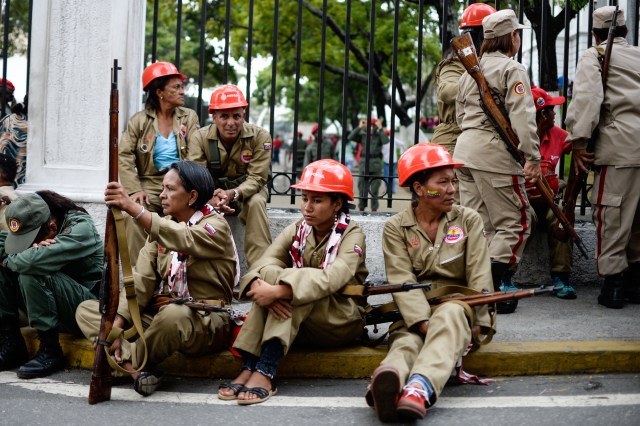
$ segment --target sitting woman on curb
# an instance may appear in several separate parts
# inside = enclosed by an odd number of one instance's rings
[[[351,342],[363,333],[364,323],[363,316],[365,300],[348,297],[344,294],[351,285],[362,285],[368,273],[365,264],[365,236],[360,226],[350,218],[348,201],[353,200],[353,177],[345,166],[332,159],[323,159],[310,164],[304,169],[300,181],[292,187],[302,190],[301,206],[302,218],[285,228],[253,268],[243,278],[240,284],[240,295],[252,299],[253,305],[234,345],[243,358],[242,372],[230,383],[222,383],[217,396],[224,400],[237,400],[240,406],[264,402],[278,391],[273,380],[280,361],[288,351],[295,339],[296,344],[310,344],[317,347],[337,347]]]
[[[145,354],[145,345],[120,339],[113,342],[111,349],[116,361],[134,377],[134,389],[143,396],[151,395],[161,383],[161,375],[153,370],[156,365],[177,351],[190,355],[200,355],[222,350],[227,347],[230,334],[230,318],[227,312],[202,313],[180,304],[167,304],[155,312],[149,311],[155,295],[164,294],[197,300],[205,300],[210,304],[224,305],[231,303],[233,286],[239,281],[239,264],[234,242],[227,222],[207,201],[211,199],[214,189],[212,177],[206,168],[191,161],[173,163],[163,179],[163,187],[160,198],[165,218],[150,212],[130,198],[124,188],[117,182],[108,183],[105,193],[105,201],[109,207],[116,207],[131,215],[135,223],[148,234],[147,242],[140,253],[134,271],[134,283],[145,333],[148,360],[146,369],[139,372],[132,369],[139,368]],[[98,301],[92,300],[81,304],[76,311],[76,319],[85,336],[94,342],[98,332],[100,317]],[[119,309],[113,326],[124,329],[131,319],[124,289],[120,293]]]
[[[438,144],[420,143],[407,150],[398,160],[399,186],[408,187],[417,199],[410,208],[392,217],[385,225],[383,233],[383,248],[387,278],[390,283],[430,282],[433,288],[442,295],[460,293],[463,289],[448,286],[465,286],[477,291],[492,289],[491,266],[481,218],[475,211],[454,204],[455,182],[454,169],[463,165],[454,162],[446,149]],[[390,351],[373,374],[371,385],[366,398],[382,421],[393,421],[400,417],[416,419],[425,417],[428,406],[433,405],[470,342],[481,334],[492,334],[492,324],[486,305],[473,308],[461,303],[449,302],[430,308],[426,291],[419,289],[394,294],[393,298],[403,318],[403,322],[393,326],[389,337]]]

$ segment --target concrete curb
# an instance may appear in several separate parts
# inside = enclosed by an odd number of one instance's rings
[[[604,341],[518,342],[514,343],[496,342],[483,347],[465,358],[464,367],[468,372],[483,376],[509,376],[555,374],[600,373],[640,373],[640,341],[618,341]],[[325,350],[294,350],[285,357],[278,372],[279,378],[368,378],[387,353],[387,345],[382,345],[375,348],[362,346]],[[206,356],[192,357],[176,354],[164,361],[159,367],[167,374],[177,376],[220,378],[234,378],[240,369],[240,360],[227,351]],[[69,367],[88,369],[93,368],[94,352],[88,340],[63,333],[60,339]],[[30,353],[35,354],[38,345],[35,331],[31,329],[22,329]]]

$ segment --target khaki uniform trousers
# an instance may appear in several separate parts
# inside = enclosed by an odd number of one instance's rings
[[[553,236],[553,230],[558,226],[559,222],[552,210],[545,205],[537,204],[533,206],[536,216],[532,221],[532,232],[535,232],[536,228],[543,226],[547,233],[547,239],[549,250],[549,263],[551,272],[566,273],[571,273],[572,269],[573,249],[573,242],[570,240],[566,242],[561,241]]]
[[[419,333],[410,332],[405,326],[391,333],[389,337],[390,350],[380,365],[391,365],[398,370],[401,383],[407,383],[408,378],[414,374],[420,374],[427,377],[433,386],[437,396],[439,396],[450,377],[458,361],[471,341],[471,329],[463,307],[455,303],[445,303],[432,309],[426,340]]]
[[[603,276],[612,275],[624,271],[630,263],[640,262],[640,167],[617,168],[613,166],[602,166],[600,170],[596,172],[592,191],[593,219],[596,229],[597,244],[596,249],[596,263],[598,273]]]
[[[183,305],[170,304],[162,307],[156,315],[142,314],[141,317],[147,346],[148,356],[147,366],[153,367],[176,352],[196,356],[222,350],[227,347],[230,334],[229,316],[225,313],[211,313],[205,316]],[[76,312],[76,320],[83,334],[93,342],[99,331],[101,317],[99,313],[99,303],[96,299],[81,303]],[[134,368],[139,368],[144,356],[144,346],[138,341],[131,343],[123,340],[122,351],[123,360],[132,362]]]
[[[521,258],[527,240],[531,232],[531,214],[522,176],[499,174],[462,167],[455,171],[459,181],[460,200],[461,205],[476,210],[483,219],[486,235],[489,242],[489,254],[492,261],[511,264],[518,264]]]
[[[268,195],[266,187],[263,187],[260,191],[248,198],[243,200],[239,217],[241,221],[245,226],[245,232],[244,251],[247,261],[249,269],[264,254],[271,243],[271,237],[269,221],[267,215],[266,207]]]
[[[364,329],[364,320],[360,317],[350,317],[343,315],[339,315],[340,311],[333,313],[329,309],[331,301],[329,297],[321,300],[293,307],[292,317],[285,320],[276,320],[267,310],[254,303],[247,318],[234,344],[234,348],[243,350],[259,357],[264,343],[274,338],[279,340],[283,346],[284,354],[286,355],[294,341],[301,346],[326,347],[339,347],[351,342],[362,334]]]
[[[127,245],[130,258],[131,266],[135,267],[139,253],[145,244],[147,239],[147,234],[143,228],[134,222],[131,216],[124,214],[125,233],[127,241]],[[146,210],[156,213],[163,217],[163,212],[159,195],[151,193],[145,190],[149,196],[150,204],[144,206]]]

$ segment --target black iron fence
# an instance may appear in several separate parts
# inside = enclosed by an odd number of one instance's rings
[[[402,133],[407,146],[425,139],[418,124],[422,117],[437,116],[435,88],[432,83],[433,71],[450,39],[458,34],[458,17],[468,2],[453,0],[275,0],[256,2],[252,0],[147,0],[147,34],[145,62],[170,61],[189,76],[190,106],[197,111],[203,124],[207,122],[207,92],[217,84],[237,83],[251,101],[246,113],[249,122],[268,115],[266,126],[272,135],[284,132],[290,134],[293,160],[308,146],[298,132],[305,123],[319,123],[318,141],[330,132],[336,135],[339,159],[344,163],[349,154],[348,134],[362,119],[381,118],[389,132],[390,142],[386,147],[390,172],[386,175],[372,169],[371,133],[368,129],[360,156],[361,166],[353,170],[355,179],[364,179],[366,189],[358,196],[367,202],[377,197],[391,207],[396,198],[390,189],[397,160],[396,143]],[[533,24],[532,48],[524,58],[538,65],[538,75],[531,75],[532,82],[549,91],[558,91],[570,99],[569,81],[585,40],[590,45],[591,13],[594,7],[594,0],[570,0],[555,2],[544,0],[494,2],[496,9],[513,8],[522,22],[526,18]],[[299,176],[301,164],[292,160],[290,169],[274,171],[269,195],[289,197],[294,204],[297,196],[290,186]],[[630,43],[638,46],[638,0],[625,2]],[[11,4],[21,0],[3,0],[3,46],[8,46],[11,32]],[[6,82],[8,48],[2,48],[2,79]],[[375,180],[382,181],[378,195],[371,192]],[[563,33],[564,46],[556,52],[557,38]],[[587,9],[586,19],[580,19],[579,11]],[[29,17],[33,6],[32,0],[28,0]],[[321,146],[319,142],[316,157],[321,158]],[[522,50],[517,59],[524,60]],[[563,108],[562,125],[566,114]]]

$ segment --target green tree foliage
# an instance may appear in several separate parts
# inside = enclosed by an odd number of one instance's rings
[[[15,55],[22,55],[26,54],[28,43],[29,9],[29,0],[10,0],[10,7],[8,31],[9,36],[8,57]],[[2,25],[2,32],[0,36],[0,44],[4,41],[5,8],[6,2],[0,1],[1,10],[0,11],[0,25]]]

